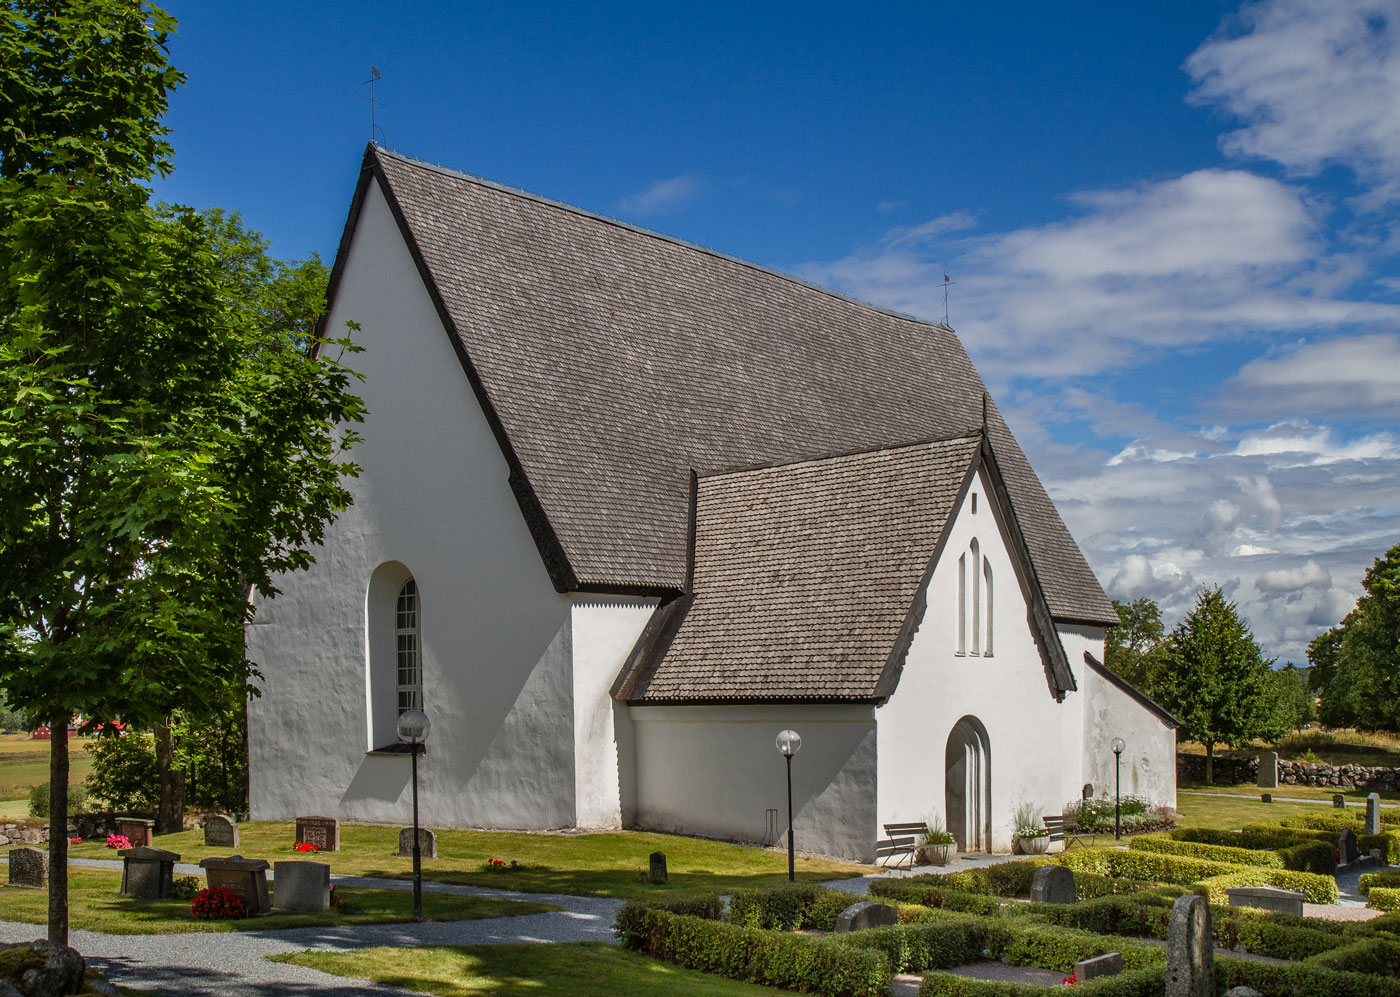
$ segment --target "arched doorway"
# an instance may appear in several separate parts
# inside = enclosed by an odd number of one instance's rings
[[[984,725],[974,716],[965,716],[955,724],[948,738],[945,756],[945,808],[948,830],[954,837],[960,851],[991,851],[990,761],[989,740]]]

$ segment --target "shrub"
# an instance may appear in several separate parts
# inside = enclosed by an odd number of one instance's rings
[[[870,894],[883,900],[890,900],[919,905],[924,907],[976,914],[984,916],[996,915],[1001,907],[1000,900],[985,894],[964,892],[909,879],[899,880],[875,880],[871,885]]]
[[[1122,953],[1125,969],[1135,969],[1162,963],[1166,960],[1166,952],[1160,945],[1123,938],[1112,938],[1056,925],[1020,924],[1007,919],[989,922],[987,948],[991,957],[1016,965],[1032,965],[1070,973],[1076,962],[1115,951]]]
[[[955,891],[996,896],[1017,897],[1028,895],[1036,869],[1043,865],[1053,863],[1052,859],[1027,859],[1002,863],[984,868],[965,870],[953,873],[927,874],[895,880],[876,880],[871,887],[871,894],[913,901],[911,897],[884,892],[887,887],[896,884],[908,884],[912,886],[933,886]]]
[[[1372,886],[1368,893],[1367,907],[1385,911],[1400,911],[1400,888]]]
[[[1246,869],[1235,866],[1234,871],[1201,879],[1191,886],[1194,891],[1203,895],[1213,904],[1227,905],[1228,900],[1227,890],[1234,887],[1253,886],[1272,886],[1302,892],[1306,902],[1325,904],[1336,904],[1340,898],[1335,879],[1314,873],[1262,868]]]
[[[1366,973],[1378,976],[1400,977],[1400,944],[1388,939],[1378,937],[1356,941],[1307,958],[1308,965],[1338,970]]]
[[[129,811],[154,811],[158,806],[159,778],[154,749],[149,736],[138,734],[119,735],[114,732],[103,732],[85,748],[93,757],[93,769],[86,782],[89,793],[104,800],[109,809]]]
[[[1303,891],[1307,900],[1317,903],[1335,903],[1339,897],[1334,879],[1320,874],[1286,869],[1250,868],[1234,864],[1140,850],[1104,850],[1070,852],[1058,857],[1060,863],[1074,870],[1127,878],[1190,886],[1208,897],[1212,903],[1223,903],[1227,900],[1224,890],[1232,886],[1269,885]]]
[[[724,918],[727,922],[753,927],[789,931],[804,928],[832,931],[841,912],[859,900],[849,892],[802,884],[792,884],[769,890],[737,890],[731,895],[729,909]]]
[[[1100,833],[1111,833],[1115,827],[1115,808],[1113,798],[1098,797],[1085,800],[1074,801],[1065,805],[1064,814],[1067,829],[1073,831]],[[1175,825],[1164,813],[1152,809],[1148,800],[1137,796],[1121,797],[1120,824],[1123,829],[1133,833],[1165,829]]]
[[[1364,895],[1374,886],[1387,887],[1400,887],[1400,871],[1379,871],[1363,874],[1359,877],[1358,886],[1359,892]]]
[[[1178,840],[1153,835],[1132,838],[1129,849],[1185,856],[1235,864],[1285,868],[1282,858],[1273,851],[1256,850],[1246,847],[1235,847]]]
[[[45,781],[32,787],[29,794],[28,811],[32,817],[47,819],[49,815],[50,797],[50,784]],[[68,810],[70,814],[82,811],[86,803],[87,791],[82,785],[69,785],[68,790]]]
[[[878,950],[887,958],[893,972],[919,972],[929,969],[948,968],[981,958],[987,939],[989,922],[980,918],[944,916],[937,923],[907,925],[856,932],[843,937],[848,945]]]
[[[212,887],[201,890],[195,897],[191,905],[192,916],[199,920],[212,920],[242,918],[246,912],[244,900],[236,894],[222,887]]]
[[[1305,962],[1269,963],[1239,959],[1222,958],[1216,961],[1217,989],[1221,991],[1243,985],[1274,997],[1400,997],[1400,981],[1360,972],[1335,970]]]
[[[202,888],[200,878],[193,876],[183,876],[174,878],[172,885],[172,897],[180,900],[193,900],[198,894]]]
[[[613,928],[624,945],[660,959],[712,974],[785,989],[843,997],[874,997],[887,993],[891,980],[890,962],[881,952],[833,939],[817,939],[720,922],[676,913],[636,901],[622,905]]]
[[[1044,997],[1052,989],[1028,984],[973,979],[943,972],[932,972],[925,975],[918,991],[919,997]],[[1087,980],[1076,984],[1072,992],[1077,997],[1161,997],[1165,984],[1165,970],[1160,966]]]

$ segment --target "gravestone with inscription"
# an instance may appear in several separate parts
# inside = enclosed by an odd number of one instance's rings
[[[847,908],[837,917],[833,933],[840,934],[872,928],[892,926],[897,923],[897,913],[894,908],[878,902],[862,901]]]
[[[1334,808],[1344,809],[1346,805],[1345,796],[1339,793],[1340,794],[1333,794],[1332,799],[1332,803]]]
[[[1165,997],[1214,997],[1216,990],[1213,945],[1209,908],[1205,897],[1195,894],[1179,897],[1173,904],[1169,918],[1168,957]]]
[[[133,848],[152,845],[154,834],[154,820],[136,818],[122,817],[115,821],[117,834],[126,837]]]
[[[1123,959],[1121,953],[1111,952],[1103,955],[1076,962],[1074,966],[1074,974],[1077,984],[1096,977],[1120,974],[1123,970]]]
[[[1357,861],[1359,857],[1359,847],[1356,834],[1349,828],[1344,828],[1339,834],[1337,844],[1338,860],[1340,864],[1348,864]]]
[[[180,860],[180,854],[144,845],[117,852],[123,861],[121,895],[145,899],[164,899],[172,895],[173,865]]]
[[[1380,799],[1378,793],[1372,791],[1366,799],[1366,809],[1364,829],[1364,834],[1373,835],[1381,833],[1380,816]]]
[[[656,884],[668,884],[668,873],[665,852],[652,852],[649,858],[649,882]]]
[[[242,897],[249,917],[268,913],[270,909],[266,875],[269,865],[265,860],[251,860],[235,855],[225,858],[205,858],[199,863],[206,873],[209,888],[220,887]]]
[[[437,858],[437,841],[435,832],[425,828],[419,828],[418,835],[420,857],[424,859]],[[398,856],[411,856],[413,845],[413,831],[411,827],[401,828],[399,833]]]
[[[318,913],[329,910],[331,893],[330,878],[330,866],[324,863],[305,861],[277,861],[274,865],[273,903],[274,909],[286,911]]]
[[[47,854],[42,850],[30,847],[22,847],[9,850],[8,854],[9,876],[9,884],[13,886],[41,888],[47,887]]]
[[[1275,912],[1290,914],[1301,917],[1303,913],[1304,893],[1268,886],[1230,888],[1226,890],[1229,907],[1247,907]]]
[[[1073,872],[1068,868],[1057,865],[1047,865],[1036,870],[1030,892],[1030,901],[1054,904],[1071,904],[1075,902],[1076,892]]]
[[[1269,751],[1261,751],[1259,757],[1259,763],[1257,783],[1258,788],[1273,789],[1278,788],[1278,757],[1277,752]]]
[[[204,826],[204,843],[207,847],[234,848],[239,847],[239,833],[236,822],[230,817],[220,814],[213,814],[208,817]]]
[[[296,844],[305,842],[315,846],[317,850],[333,852],[339,850],[339,823],[336,818],[316,816],[296,817]]]

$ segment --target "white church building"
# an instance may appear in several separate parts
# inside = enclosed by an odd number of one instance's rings
[[[965,850],[1009,849],[1012,812],[1023,801],[1057,814],[1088,784],[1114,791],[1113,738],[1123,738],[1122,791],[1175,805],[1175,720],[1100,664],[1114,611],[951,328],[881,309],[728,256],[477,178],[369,147],[332,274],[327,329],[355,320],[366,407],[352,507],[333,524],[311,570],[282,577],[280,596],[257,604],[247,652],[262,672],[262,695],[249,704],[251,806],[255,820],[324,813],[357,822],[404,822],[411,761],[395,744],[399,711],[421,705],[433,722],[420,770],[422,820],[429,827],[654,829],[745,841],[764,839],[774,809],[786,818],[785,766],[773,738],[786,727],[803,737],[792,767],[797,847],[806,852],[870,860],[883,824],[940,812]]]

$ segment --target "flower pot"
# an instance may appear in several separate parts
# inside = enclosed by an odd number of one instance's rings
[[[1032,855],[1044,854],[1048,850],[1049,842],[1049,835],[1036,836],[1038,837],[1019,838],[1017,839],[1021,849],[1025,854]]]
[[[923,849],[925,861],[931,864],[940,866],[945,865],[951,860],[955,843],[928,843]]]

